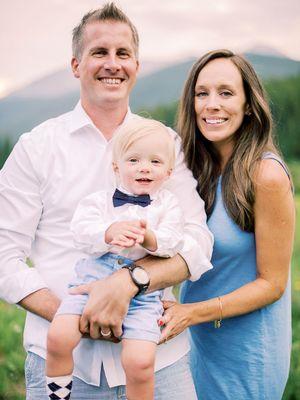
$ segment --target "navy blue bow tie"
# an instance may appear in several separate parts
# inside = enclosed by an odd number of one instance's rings
[[[135,196],[124,193],[117,189],[116,189],[113,195],[113,203],[114,207],[118,207],[128,203],[138,205],[144,207],[150,205],[151,201],[150,197],[148,194]]]

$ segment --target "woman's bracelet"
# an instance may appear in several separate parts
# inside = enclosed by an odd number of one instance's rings
[[[215,328],[219,328],[221,327],[221,323],[223,318],[223,307],[222,303],[221,298],[222,297],[218,296],[219,308],[220,316],[219,314],[219,319],[214,321],[214,326]]]

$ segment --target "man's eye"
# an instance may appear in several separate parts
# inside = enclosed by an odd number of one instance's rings
[[[106,51],[104,50],[97,50],[99,51],[95,51],[93,54],[94,56],[99,57],[106,55]]]

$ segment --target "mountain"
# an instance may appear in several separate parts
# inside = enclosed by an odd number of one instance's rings
[[[49,75],[14,93],[0,100],[0,136],[8,136],[15,142],[21,133],[30,130],[36,125],[47,119],[67,111],[74,107],[79,97],[79,89],[78,80],[74,79],[70,70],[62,70]],[[191,59],[164,68],[160,63],[149,64],[142,72],[131,96],[131,107],[133,111],[145,111],[150,110],[159,105],[168,104],[177,100],[180,96],[185,79],[195,59]],[[262,79],[279,78],[300,74],[300,62],[272,54],[266,55],[250,53],[245,54]]]

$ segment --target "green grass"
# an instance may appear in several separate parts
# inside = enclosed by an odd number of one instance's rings
[[[292,307],[293,322],[292,354],[290,374],[289,378],[283,398],[283,400],[296,400],[300,399],[300,272],[299,268],[300,264],[300,195],[296,195],[296,206],[297,218],[295,239],[292,263],[292,294],[293,308]]]
[[[24,389],[24,365],[25,353],[22,347],[22,333],[25,316],[25,312],[13,306],[8,305],[0,301],[0,396],[0,400],[25,400]],[[296,195],[297,224],[293,257],[292,264],[292,285],[293,307],[293,334],[292,355],[290,375],[283,399],[284,400],[295,400],[300,399],[300,272],[299,268],[300,264],[300,195]]]
[[[0,301],[0,324],[1,328],[0,335],[0,400],[19,400],[24,399],[24,365],[25,353],[22,346],[22,334],[25,317],[25,313],[23,310],[19,310],[14,306],[10,306]]]

